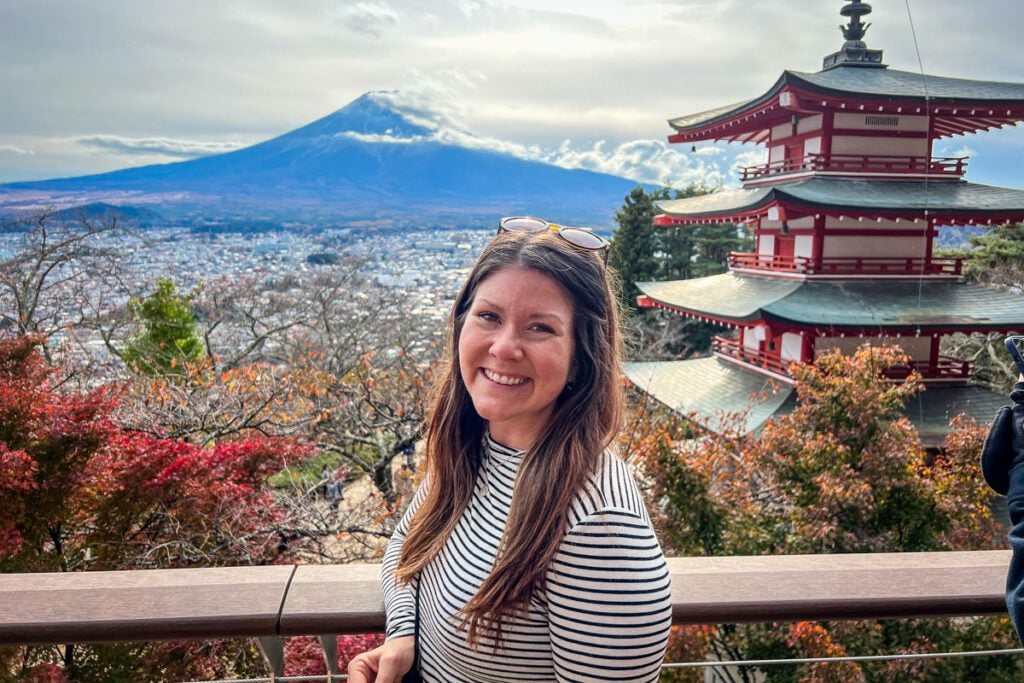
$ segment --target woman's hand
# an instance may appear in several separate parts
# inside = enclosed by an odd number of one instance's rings
[[[351,660],[347,669],[350,683],[399,683],[401,679],[413,666],[415,658],[415,639],[412,635],[388,639],[382,646],[361,654]]]

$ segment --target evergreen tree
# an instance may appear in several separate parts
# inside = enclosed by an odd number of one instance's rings
[[[965,255],[964,274],[966,279],[999,288],[1017,289],[1024,288],[1024,223],[999,225],[992,228],[984,235],[973,235],[968,238],[973,249]]]
[[[142,326],[142,331],[129,340],[123,354],[124,361],[137,372],[152,375],[182,375],[185,371],[185,362],[195,360],[203,356],[203,345],[198,335],[196,321],[192,305],[193,295],[185,296],[178,294],[174,284],[168,277],[157,280],[156,290],[143,300],[132,300],[128,306]]]
[[[616,213],[616,220],[619,226],[612,238],[608,264],[616,270],[622,282],[621,296],[625,310],[631,311],[635,309],[636,296],[640,293],[635,283],[655,279],[658,274],[659,265],[655,255],[657,244],[653,222],[655,211],[654,203],[656,199],[667,198],[667,189],[648,194],[642,186],[636,186],[625,199],[623,205]]]
[[[963,274],[967,281],[1013,292],[1024,290],[1024,223],[993,226],[985,235],[973,235],[968,238],[973,249],[964,253],[945,252],[941,255],[964,258]],[[1003,347],[1004,334],[999,333],[977,334],[955,334],[943,339],[941,353],[973,362],[972,380],[1001,394],[1008,393],[1018,376],[1018,370]]]

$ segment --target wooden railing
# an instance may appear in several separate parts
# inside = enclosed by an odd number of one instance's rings
[[[921,374],[924,379],[940,379],[944,381],[967,381],[971,376],[973,365],[970,361],[940,355],[934,365],[929,361],[912,361],[908,364],[890,367],[882,372],[887,379],[896,380],[906,379],[912,368]],[[712,341],[715,353],[766,369],[781,375],[789,376],[789,366],[793,361],[783,359],[776,353],[755,350],[744,347],[738,339],[715,336]]]
[[[884,370],[884,375],[890,379],[905,379],[910,373],[911,369],[915,370],[921,374],[923,378],[928,379],[957,380],[966,381],[970,378],[973,367],[972,362],[945,356],[939,356],[935,364],[925,361],[912,361],[905,365],[893,366]]]
[[[304,565],[38,574],[0,574],[0,645],[274,636],[381,632],[385,624],[378,565]],[[674,623],[701,624],[830,619],[861,619],[983,615],[1005,613],[1004,588],[1010,550],[960,552],[670,558]]]
[[[779,354],[753,350],[745,347],[736,339],[714,336],[713,341],[713,352],[745,362],[749,364],[764,368],[778,374],[788,376],[791,360],[783,360]]]
[[[836,155],[810,154],[801,158],[785,159],[760,165],[741,168],[741,178],[744,182],[777,175],[806,172],[829,172],[874,175],[890,175],[894,174],[938,176],[943,177],[962,177],[966,169],[968,157],[893,157],[873,155]]]
[[[893,257],[829,257],[816,260],[808,257],[798,256],[784,256],[743,252],[730,252],[728,259],[730,268],[749,269],[782,272],[790,272],[811,275],[875,275],[880,276],[893,275],[908,276],[931,275],[958,276],[962,274],[962,259]]]

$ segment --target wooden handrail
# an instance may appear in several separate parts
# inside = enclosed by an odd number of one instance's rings
[[[0,574],[0,645],[306,635],[383,632],[384,614],[378,579],[379,565],[347,564],[33,574]],[[670,558],[674,622],[682,624],[755,622],[796,620],[897,618],[996,614],[1005,612],[1004,585],[1010,551]]]

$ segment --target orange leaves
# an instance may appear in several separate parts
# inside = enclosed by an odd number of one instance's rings
[[[829,632],[823,625],[812,622],[799,622],[789,627],[787,635],[787,644],[802,657],[827,658],[842,657],[847,655],[846,647],[834,640]],[[810,666],[809,674],[801,677],[800,680],[806,683],[854,683],[865,680],[864,674],[855,662],[819,662]]]

